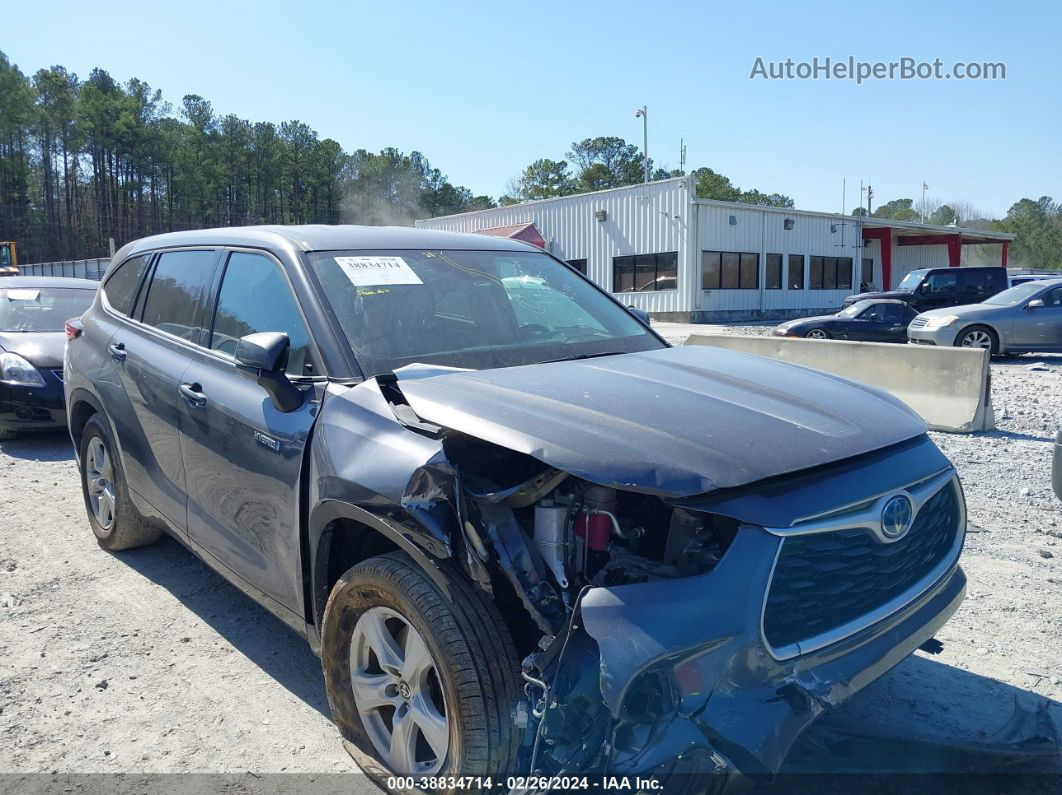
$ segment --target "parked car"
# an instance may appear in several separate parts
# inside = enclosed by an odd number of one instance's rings
[[[1027,352],[1062,352],[1062,278],[1048,280],[1034,280],[1008,289],[978,304],[935,310],[918,315],[908,327],[909,342],[919,344],[988,348],[992,354],[1015,354]]]
[[[91,531],[105,550],[150,544],[166,531],[301,635],[320,653],[332,716],[344,736],[388,771],[416,777],[529,773],[557,773],[776,771],[793,741],[816,716],[881,675],[932,638],[964,598],[965,577],[957,562],[965,534],[965,502],[954,470],[908,407],[885,393],[827,374],[755,356],[701,347],[672,348],[611,296],[551,255],[515,240],[413,229],[306,226],[189,231],[147,238],[121,248],[66,353],[68,411]]]
[[[917,313],[905,302],[893,299],[879,299],[859,301],[832,315],[812,317],[793,320],[780,324],[771,331],[774,336],[806,337],[813,339],[830,339],[907,343],[907,326]]]
[[[937,308],[976,303],[1008,288],[1008,278],[1006,269],[999,267],[957,267],[913,270],[906,275],[895,290],[862,293],[846,297],[842,306],[847,307],[860,300],[877,299],[893,299],[908,302],[918,313]]]
[[[1012,287],[1032,281],[1055,278],[1059,278],[1059,273],[1037,272],[1012,272],[1008,271],[1008,286]]]
[[[65,321],[84,312],[91,303],[98,286],[97,282],[70,278],[32,277],[12,276],[0,281],[0,439],[11,439],[23,432],[66,426],[66,416],[63,392],[63,350],[66,342]]]

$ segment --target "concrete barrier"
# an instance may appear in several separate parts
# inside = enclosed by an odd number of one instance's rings
[[[991,403],[988,351],[976,349],[760,336],[692,334],[684,344],[715,346],[776,359],[824,371],[884,390],[908,404],[934,430],[965,433],[991,429],[996,425]]]

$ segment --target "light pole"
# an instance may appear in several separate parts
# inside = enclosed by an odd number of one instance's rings
[[[922,201],[920,211],[921,219],[921,223],[925,223],[926,197],[926,192],[928,188],[927,182],[923,181],[922,192]]]
[[[644,182],[648,183],[650,180],[648,150],[647,117],[647,106],[643,106],[635,111],[635,117],[643,119],[643,158]]]

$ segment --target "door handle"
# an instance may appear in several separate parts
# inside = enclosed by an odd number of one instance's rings
[[[121,362],[125,360],[127,355],[124,343],[117,343],[108,345],[109,352],[115,361]]]
[[[183,383],[179,385],[179,391],[184,398],[191,404],[195,406],[205,406],[207,402],[207,397],[202,391],[201,385],[197,383]]]

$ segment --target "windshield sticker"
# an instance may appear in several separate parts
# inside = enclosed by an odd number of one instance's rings
[[[7,300],[34,301],[38,299],[39,293],[39,289],[8,289],[6,293]]]
[[[333,258],[352,284],[358,287],[371,287],[385,285],[418,285],[423,283],[402,257],[394,256],[348,256]]]

